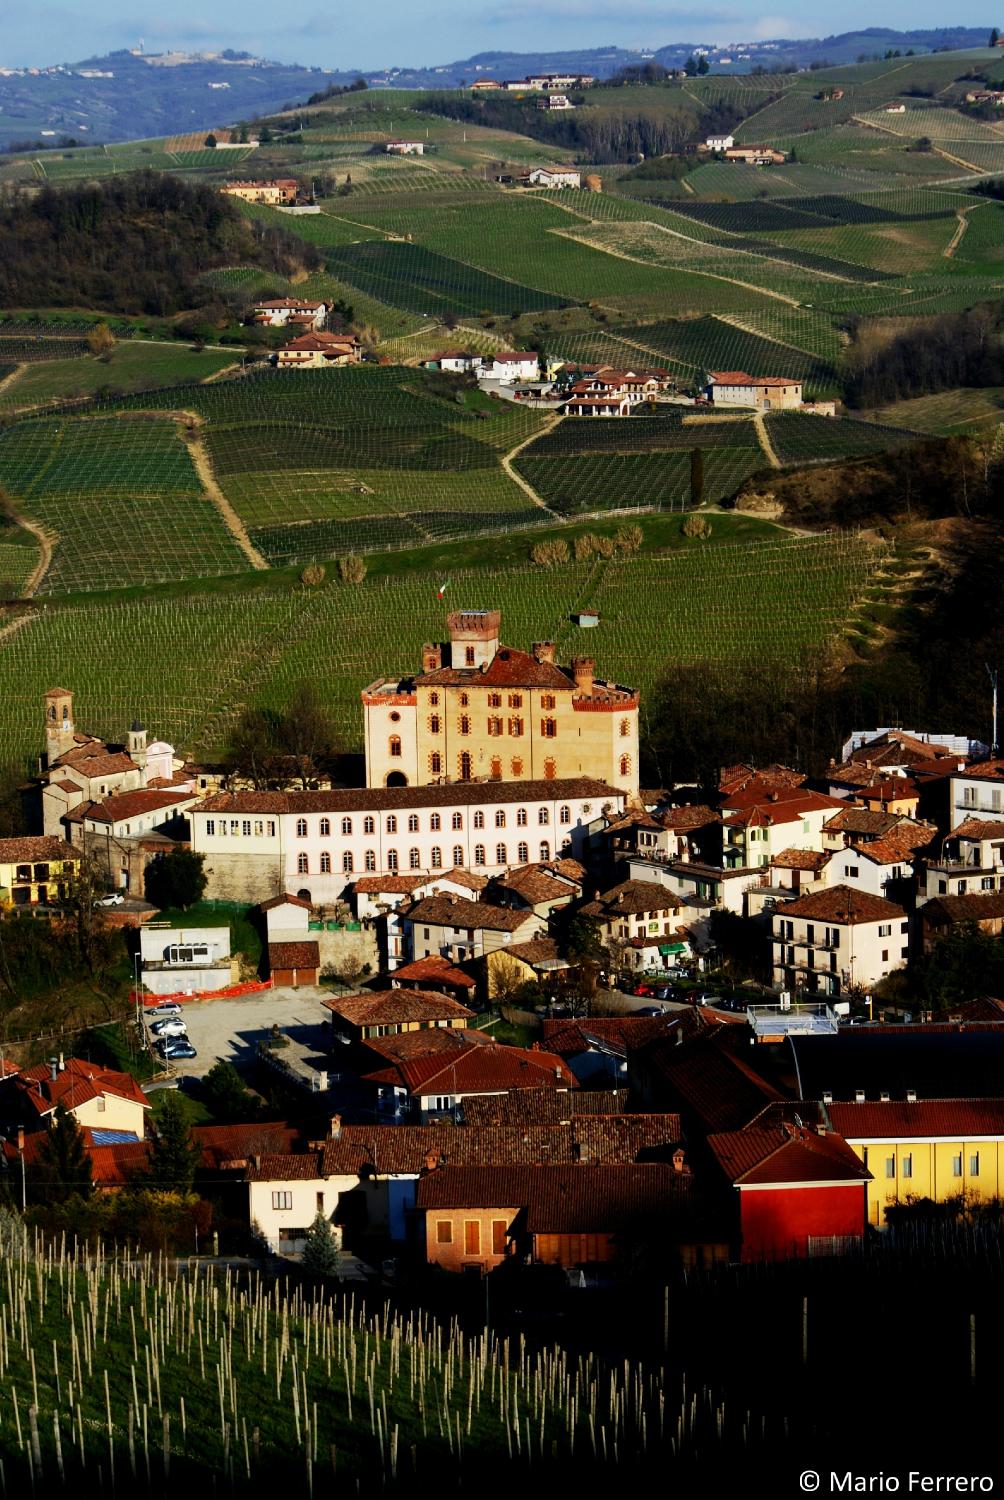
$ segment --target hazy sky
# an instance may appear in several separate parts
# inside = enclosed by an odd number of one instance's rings
[[[17,66],[70,62],[144,40],[147,51],[239,48],[278,60],[332,67],[432,64],[495,49],[522,51],[615,45],[654,48],[675,41],[725,42],[755,37],[818,36],[865,26],[932,27],[949,22],[989,27],[1001,16],[987,16],[983,5],[958,11],[934,0],[887,0],[878,6],[865,0],[848,0],[838,8],[821,0],[768,0],[767,15],[751,0],[714,0],[706,7],[693,2],[674,9],[656,0],[381,0],[376,6],[341,0],[325,8],[314,0],[282,5],[266,0],[173,0],[173,4],[146,7],[123,0],[93,0],[73,5],[38,2],[7,9],[0,34],[0,65]]]

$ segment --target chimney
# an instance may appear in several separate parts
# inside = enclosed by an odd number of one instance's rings
[[[442,664],[442,648],[439,644],[425,643],[422,648],[422,668],[424,673],[429,673],[439,670]]]
[[[539,663],[554,663],[556,647],[554,642],[546,641],[534,642],[532,646],[532,653],[535,660]]]
[[[906,1089],[906,1101],[909,1103],[917,1103],[917,1093],[915,1089]]]
[[[59,1072],[65,1072],[65,1066],[64,1054],[60,1052],[58,1060],[58,1066]]]
[[[439,1160],[438,1154],[433,1151],[429,1151],[425,1157],[425,1168],[427,1172],[432,1172],[436,1170],[438,1166]]]
[[[685,1154],[682,1148],[678,1148],[673,1151],[672,1162],[674,1171],[681,1173],[684,1169]]]
[[[342,1122],[340,1114],[333,1114],[330,1119],[330,1140],[339,1140],[341,1136]]]
[[[58,1059],[52,1056],[49,1060],[51,1081],[56,1081],[58,1077]]]
[[[257,1173],[261,1168],[261,1156],[258,1154],[253,1154],[251,1158],[253,1168]]]
[[[576,691],[586,694],[592,693],[595,672],[595,659],[587,657],[575,657],[572,662],[572,668]]]

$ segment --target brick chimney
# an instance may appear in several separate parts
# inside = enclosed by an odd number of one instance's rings
[[[424,643],[422,649],[422,669],[424,673],[430,673],[439,670],[442,664],[442,650],[440,644]]]
[[[330,1140],[339,1140],[341,1136],[342,1126],[341,1114],[333,1114],[330,1118]]]
[[[685,1159],[685,1154],[682,1148],[678,1148],[673,1152],[672,1161],[674,1172],[682,1173],[684,1169]]]
[[[576,690],[587,695],[592,692],[595,674],[595,659],[587,657],[575,657],[572,662],[572,668]]]
[[[437,1153],[433,1151],[429,1151],[425,1157],[425,1168],[427,1172],[434,1172],[438,1167],[439,1161],[439,1157]]]
[[[535,660],[539,663],[554,663],[555,659],[556,646],[554,642],[546,641],[534,642],[532,646],[532,653]]]

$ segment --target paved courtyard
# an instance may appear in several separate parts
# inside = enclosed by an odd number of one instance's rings
[[[195,1059],[176,1059],[172,1066],[179,1077],[201,1078],[219,1061],[227,1061],[242,1071],[254,1063],[256,1044],[270,1035],[275,1023],[291,1045],[281,1050],[284,1059],[306,1068],[326,1069],[328,1065],[329,1013],[322,1009],[320,1001],[330,996],[331,991],[322,987],[278,988],[254,995],[225,999],[187,1002],[182,1008],[190,1039],[199,1054]]]

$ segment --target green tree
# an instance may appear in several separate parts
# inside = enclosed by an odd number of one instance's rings
[[[702,55],[697,64],[697,73],[702,76],[707,74],[710,70],[710,66],[706,57]]]
[[[214,1117],[221,1122],[249,1121],[255,1119],[259,1112],[258,1100],[244,1085],[235,1068],[229,1062],[219,1061],[208,1073],[203,1082],[204,1100]]]
[[[341,1262],[341,1254],[338,1248],[332,1225],[318,1212],[307,1232],[302,1264],[304,1269],[314,1275],[333,1277],[339,1273]]]
[[[917,987],[924,1004],[936,1017],[948,1013],[954,1006],[984,995],[996,995],[1004,992],[1004,941],[982,931],[974,920],[959,924],[936,941],[917,967]]]
[[[686,61],[683,69],[688,77],[693,77],[697,75],[698,69],[698,62],[692,54]]]
[[[177,907],[186,910],[200,900],[206,888],[207,878],[203,870],[205,855],[179,847],[153,860],[145,871],[145,891],[147,899],[160,908]]]
[[[992,48],[996,48],[999,44],[1000,33],[997,27],[993,27],[990,34],[988,45]]]
[[[218,144],[217,137],[211,133],[205,138],[204,147],[208,149],[215,149]]]
[[[183,1195],[191,1192],[200,1153],[197,1145],[192,1142],[189,1118],[180,1094],[170,1091],[164,1101],[151,1154],[149,1180],[152,1185],[162,1190]]]
[[[29,1174],[30,1194],[35,1201],[48,1205],[64,1203],[74,1197],[87,1198],[92,1190],[92,1163],[84,1141],[83,1134],[74,1116],[59,1103],[56,1110],[55,1120],[39,1151],[34,1165]]]
[[[691,451],[690,482],[690,495],[691,505],[696,508],[702,503],[704,496],[704,457],[702,449],[694,447]]]

